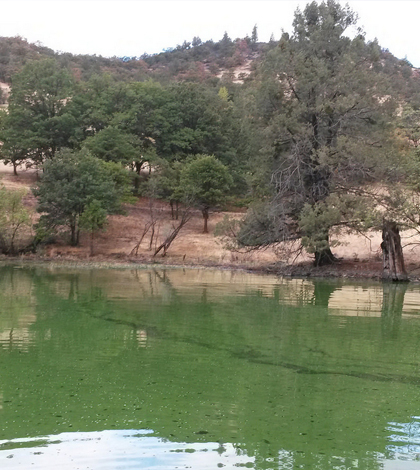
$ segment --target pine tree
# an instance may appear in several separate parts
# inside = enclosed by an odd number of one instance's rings
[[[261,70],[260,109],[272,158],[272,177],[274,195],[266,214],[266,221],[255,234],[255,239],[268,243],[302,236],[303,245],[314,255],[316,264],[320,265],[334,261],[330,246],[330,230],[336,226],[360,223],[360,214],[365,212],[364,202],[358,197],[355,190],[365,182],[375,180],[386,172],[388,158],[394,149],[388,148],[390,116],[395,107],[389,96],[388,83],[381,74],[380,49],[376,42],[367,43],[361,31],[352,39],[346,33],[356,25],[357,16],[351,9],[334,0],[319,3],[313,2],[302,12],[297,9],[293,24],[294,30],[291,36],[284,34],[277,47],[269,52]],[[247,243],[252,243],[252,237],[247,229]]]

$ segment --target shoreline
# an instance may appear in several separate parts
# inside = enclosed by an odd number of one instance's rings
[[[296,278],[319,278],[373,280],[382,280],[382,254],[380,248],[382,234],[377,231],[371,231],[365,234],[343,233],[337,235],[335,239],[334,252],[339,261],[329,266],[314,267],[312,257],[304,252],[293,258],[293,247],[286,246],[280,251],[273,246],[263,250],[245,251],[229,251],[222,239],[214,236],[215,227],[226,215],[232,218],[241,217],[242,212],[221,211],[212,213],[209,222],[209,234],[203,234],[202,215],[199,211],[193,212],[192,218],[172,244],[166,257],[152,257],[153,247],[159,245],[173,225],[172,215],[170,207],[166,202],[142,197],[138,199],[135,204],[127,205],[125,214],[109,215],[107,230],[95,235],[95,255],[90,257],[90,238],[82,232],[79,247],[67,245],[65,237],[57,237],[56,242],[40,247],[39,253],[29,253],[11,257],[0,254],[0,263],[11,263],[40,264],[54,266],[67,266],[113,268],[175,267],[229,270]],[[28,192],[24,202],[31,214],[32,219],[35,224],[38,216],[35,211],[36,200],[29,190],[36,180],[35,172],[21,170],[18,176],[14,176],[11,167],[0,163],[0,175],[2,183],[11,190],[25,188]],[[403,234],[407,246],[414,245],[404,253],[406,267],[410,282],[420,282],[420,236],[409,232]],[[156,233],[142,236],[143,230],[150,221],[150,209],[152,205],[158,216]],[[138,256],[132,255],[134,249],[138,250]]]
[[[55,268],[99,269],[149,269],[154,268],[183,269],[210,269],[248,272],[253,274],[270,275],[289,278],[334,279],[344,279],[382,281],[382,263],[362,261],[357,262],[344,259],[331,265],[319,267],[315,267],[309,262],[288,265],[281,263],[273,263],[268,265],[254,266],[238,263],[221,264],[209,261],[197,263],[178,263],[173,260],[154,260],[142,258],[101,256],[89,258],[85,258],[62,256],[50,257],[32,255],[22,256],[11,256],[1,255],[0,260],[0,266],[15,265],[39,266]],[[420,283],[420,274],[408,273],[409,282]]]

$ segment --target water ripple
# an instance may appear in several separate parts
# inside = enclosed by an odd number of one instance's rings
[[[253,465],[253,458],[238,454],[234,447],[230,444],[221,445],[215,442],[205,443],[175,443],[153,436],[153,430],[123,430],[113,431],[109,430],[98,432],[72,433],[64,433],[46,437],[17,439],[0,441],[0,468],[10,470],[17,468],[29,468],[37,470],[44,470],[60,468],[60,470],[117,470],[140,469],[166,470],[178,468],[199,468],[203,470],[221,467],[227,469]]]

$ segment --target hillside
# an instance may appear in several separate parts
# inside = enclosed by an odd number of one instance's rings
[[[275,43],[254,43],[248,38],[232,40],[226,35],[218,42],[211,41],[203,42],[198,38],[166,50],[161,53],[151,55],[145,54],[140,57],[117,57],[109,58],[93,55],[76,55],[64,52],[56,52],[49,48],[40,44],[33,44],[20,37],[0,37],[0,81],[10,84],[14,74],[20,71],[24,65],[30,61],[46,58],[54,58],[64,66],[72,70],[75,77],[80,80],[84,81],[96,74],[108,73],[119,81],[142,81],[152,78],[157,81],[164,82],[184,80],[195,81],[203,81],[220,78],[225,74],[228,79],[231,73],[238,79],[239,74],[238,70],[243,68],[246,75],[251,68],[251,64],[258,61],[263,53],[273,47]]]
[[[192,219],[172,245],[164,262],[265,267],[280,260],[284,269],[293,270],[297,263],[304,263],[300,269],[306,270],[311,256],[298,254],[289,247],[294,243],[304,252],[311,253],[317,266],[334,263],[327,272],[341,269],[334,255],[347,260],[356,271],[380,272],[380,234],[371,230],[384,230],[386,240],[395,240],[397,248],[389,248],[388,253],[397,253],[403,266],[398,230],[418,230],[420,199],[419,131],[420,127],[420,73],[405,60],[400,60],[362,34],[349,38],[344,31],[357,23],[357,16],[336,1],[309,5],[303,13],[296,13],[293,35],[284,34],[279,41],[258,42],[255,27],[250,37],[232,40],[226,32],[221,41],[201,41],[198,37],[157,54],[138,57],[107,58],[59,53],[20,38],[0,38],[0,73],[3,106],[9,106],[0,119],[1,160],[13,166],[14,174],[4,177],[8,186],[29,184],[37,171],[45,171],[37,193],[39,210],[43,213],[37,240],[48,242],[40,255],[83,258],[89,254],[89,242],[83,237],[79,248],[65,246],[64,229],[70,232],[72,245],[78,245],[80,230],[99,231],[109,215],[108,231],[96,234],[94,256],[106,259],[133,259],[132,251],[150,221],[156,231],[145,231],[136,259],[154,263],[153,251],[168,235],[173,224],[168,204],[184,203],[195,210]],[[213,237],[201,233],[202,216],[215,207],[231,211],[210,216],[210,229],[227,214],[233,219],[222,227],[242,247],[249,247],[248,252],[229,252]],[[128,197],[137,199],[136,205],[126,207],[127,218],[117,214]],[[8,247],[3,236],[3,253],[20,252],[13,243]],[[415,269],[418,258],[413,253],[410,261]],[[35,200],[29,196],[25,203],[35,207]],[[4,200],[13,198],[4,191]]]
[[[65,243],[61,242],[48,245],[35,256],[30,254],[20,257],[21,260],[31,260],[76,263],[94,263],[117,264],[138,263],[186,266],[201,266],[258,271],[300,276],[316,276],[362,278],[380,278],[382,270],[381,237],[380,232],[372,232],[367,235],[344,235],[339,238],[340,243],[333,251],[342,262],[332,267],[313,268],[311,258],[307,255],[302,255],[295,259],[288,259],[294,262],[288,266],[283,254],[271,249],[246,252],[231,252],[224,247],[221,239],[214,236],[214,227],[226,215],[240,218],[243,214],[239,212],[219,212],[211,214],[209,224],[210,234],[202,234],[203,223],[201,214],[197,211],[185,228],[171,246],[166,256],[153,256],[149,245],[150,233],[144,238],[136,255],[131,252],[139,240],[146,224],[150,219],[150,203],[159,214],[158,235],[153,247],[162,241],[174,223],[171,218],[169,205],[162,202],[141,198],[136,204],[126,206],[126,215],[110,215],[107,230],[97,234],[94,243],[94,255],[90,256],[90,241],[87,235],[82,236],[80,246],[72,247]],[[19,176],[14,176],[10,167],[0,165],[0,180],[8,188],[13,189],[24,188],[28,190],[36,183],[36,172],[30,170],[20,172]],[[420,279],[420,246],[404,250],[405,254],[407,269],[412,280]],[[38,219],[35,212],[36,199],[28,192],[25,205],[33,211],[33,220]],[[402,235],[404,242],[413,242],[412,234],[406,233]],[[420,236],[415,239],[420,243]]]
[[[66,52],[57,52],[39,43],[30,43],[22,37],[0,37],[0,81],[2,90],[11,84],[13,75],[20,71],[30,61],[53,58],[62,66],[70,70],[77,81],[86,81],[96,75],[109,74],[114,80],[127,82],[153,80],[165,84],[182,81],[197,82],[206,82],[214,86],[220,80],[226,83],[243,83],[244,79],[261,63],[267,53],[278,45],[278,41],[258,42],[250,37],[231,39],[226,32],[222,39],[215,41],[210,40],[205,42],[196,37],[190,42],[185,40],[181,46],[169,47],[163,52],[155,54],[144,54],[139,57],[114,57],[110,58],[94,55],[77,55]],[[388,49],[382,49],[383,72],[400,82],[400,86],[406,89],[405,94],[415,105],[420,104],[420,94],[418,85],[411,83],[420,81],[420,72],[404,59],[397,59]],[[0,93],[0,106],[8,95],[3,93],[3,99]],[[405,66],[405,71],[401,73],[401,65]]]

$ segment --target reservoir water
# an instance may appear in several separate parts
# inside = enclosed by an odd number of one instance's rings
[[[197,469],[237,468],[327,470],[332,469],[411,470],[420,468],[420,285],[286,279],[238,272],[189,269],[82,269],[14,266],[0,267],[0,469],[6,469]]]

